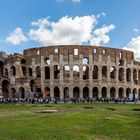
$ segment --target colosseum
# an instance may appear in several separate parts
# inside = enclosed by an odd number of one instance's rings
[[[57,45],[59,46],[54,46],[35,48],[27,49],[23,51],[23,55],[16,53],[12,55],[7,55],[3,52],[0,53],[0,96],[3,96],[5,98],[27,98],[25,99],[34,98],[68,98],[66,97],[73,98],[123,98],[127,97],[131,94],[134,99],[140,98],[140,62],[135,61],[133,52],[120,49],[104,47],[100,46],[91,46],[69,45]]]

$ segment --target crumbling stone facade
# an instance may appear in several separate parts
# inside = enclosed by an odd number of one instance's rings
[[[0,95],[6,98],[31,98],[35,97],[52,98],[63,98],[67,97],[74,98],[88,98],[86,97],[95,98],[121,98],[128,97],[131,92],[133,94],[133,98],[140,98],[140,62],[135,61],[133,52],[120,49],[111,48],[94,46],[63,45],[61,46],[53,46],[47,47],[35,48],[24,50],[23,55],[18,54],[10,55],[7,57],[0,57]]]

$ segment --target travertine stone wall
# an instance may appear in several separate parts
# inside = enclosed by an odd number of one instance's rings
[[[89,46],[67,45],[63,45],[61,46],[53,46],[37,48],[28,49],[24,51],[23,55],[18,54],[9,56],[4,60],[2,60],[2,71],[0,89],[0,95],[3,95],[4,97],[19,98],[31,98],[35,97],[54,98],[62,98],[66,97],[75,98],[123,98],[128,97],[131,92],[134,98],[140,97],[140,62],[135,61],[133,52],[120,49],[104,47],[100,46]],[[93,69],[95,65],[97,69]]]

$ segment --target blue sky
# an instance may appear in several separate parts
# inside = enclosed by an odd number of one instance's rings
[[[140,9],[140,0],[0,0],[0,49],[8,53],[12,53],[16,52],[21,53],[25,49],[44,45],[48,45],[52,43],[57,44],[67,42],[66,44],[70,42],[77,44],[88,44],[92,45],[96,44],[117,48],[123,48],[130,50],[134,50],[140,51],[139,47],[140,45],[140,15],[139,17]],[[72,36],[75,32],[76,28],[78,28],[78,31],[76,31],[76,35],[79,36],[78,34],[87,34],[87,36],[81,36],[78,38]],[[65,24],[66,26],[69,21],[67,28],[65,28]],[[135,52],[137,57],[139,54]],[[87,29],[90,32],[86,32]],[[100,32],[103,35],[99,35]],[[42,40],[41,37],[45,37]],[[55,39],[54,43],[52,39]],[[71,32],[69,35],[68,31]],[[91,28],[87,27],[91,26]],[[59,42],[55,40],[61,41]]]

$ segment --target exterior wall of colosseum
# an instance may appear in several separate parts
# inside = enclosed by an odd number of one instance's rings
[[[0,57],[0,95],[6,98],[31,98],[35,97],[54,98],[62,98],[66,97],[75,98],[85,98],[89,97],[100,98],[100,97],[107,98],[121,98],[128,97],[131,92],[134,98],[140,98],[140,62],[135,61],[133,52],[120,49],[111,48],[94,46],[62,45],[64,46],[53,46],[47,47],[35,48],[24,50],[23,55],[18,54],[10,55],[5,58]]]

